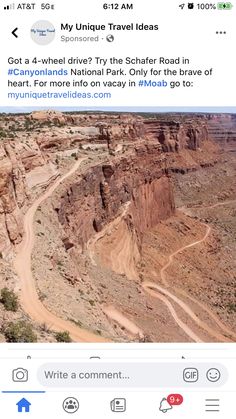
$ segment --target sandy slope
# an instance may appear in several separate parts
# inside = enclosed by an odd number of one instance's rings
[[[24,216],[24,238],[17,250],[14,261],[14,267],[20,282],[20,299],[23,310],[36,322],[42,324],[44,323],[53,330],[58,331],[68,331],[73,341],[92,342],[106,341],[102,337],[85,330],[68,321],[59,318],[44,307],[44,306],[40,301],[36,290],[35,281],[32,274],[31,257],[34,244],[34,230],[33,226],[34,220],[34,216],[38,208],[46,199],[50,197],[59,185],[73,174],[79,167],[84,158],[78,160],[68,172],[59,178],[33,203]]]

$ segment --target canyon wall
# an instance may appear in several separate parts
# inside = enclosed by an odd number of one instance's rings
[[[180,119],[176,117],[171,120],[162,118],[152,118],[144,120],[145,131],[149,136],[158,140],[162,147],[162,152],[178,152],[184,149],[195,150],[201,147],[204,142],[208,140],[208,135],[207,124],[204,118],[197,120],[194,118],[189,117],[184,120],[177,120]]]
[[[59,220],[70,237],[72,232],[74,240],[83,247],[94,233],[101,231],[105,226],[109,222],[117,216],[119,211],[126,203],[130,202],[131,204],[129,211],[129,223],[140,233],[154,226],[162,219],[170,215],[174,209],[174,202],[171,187],[171,182],[167,175],[165,167],[165,160],[157,144],[148,145],[142,144],[125,157],[121,156],[114,159],[108,164],[102,164],[92,168],[77,182],[76,181],[62,197],[57,209]]]
[[[211,159],[212,144],[209,140],[208,130],[217,119],[205,115],[165,114],[154,115],[130,114],[65,114],[53,111],[37,112],[28,115],[1,115],[0,123],[0,253],[5,257],[12,247],[22,240],[22,221],[23,215],[30,203],[42,190],[40,186],[49,184],[59,173],[61,159],[75,151],[78,156],[85,146],[88,154],[100,149],[108,152],[110,156],[106,164],[100,164],[89,170],[65,192],[55,208],[58,213],[58,217],[68,236],[73,236],[73,240],[83,246],[94,233],[101,230],[107,223],[114,218],[125,203],[130,202],[129,217],[129,230],[132,226],[140,238],[145,230],[151,228],[162,219],[168,217],[174,210],[174,202],[169,175],[172,171],[185,171],[199,166],[207,160]],[[236,121],[228,118],[228,122],[234,127]],[[219,132],[215,137],[218,142],[221,138]],[[206,144],[211,144],[211,148],[206,149]],[[217,122],[219,131],[222,125]],[[201,161],[195,157],[201,157]]]
[[[236,144],[236,115],[226,114],[213,114],[208,116],[208,127],[209,135],[219,144],[221,148],[235,150]]]

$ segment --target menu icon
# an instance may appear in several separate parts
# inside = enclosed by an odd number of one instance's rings
[[[220,412],[220,399],[205,399],[205,412]]]

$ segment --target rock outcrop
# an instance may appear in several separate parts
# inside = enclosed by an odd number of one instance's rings
[[[208,140],[208,135],[207,124],[205,120],[188,120],[184,121],[166,120],[160,120],[157,118],[151,118],[144,121],[146,132],[149,136],[158,140],[161,145],[164,152],[178,152],[184,149],[196,150],[200,147],[202,143]]]
[[[109,152],[114,155],[116,152],[122,150],[120,147],[120,142],[122,145],[131,141],[135,142],[141,138],[145,135],[145,131],[143,123],[137,119],[131,118],[121,119],[113,125],[103,123],[99,124],[99,141],[103,142],[106,141]]]
[[[40,168],[47,168],[47,176],[45,180],[51,176],[53,178],[54,169],[53,165],[48,168],[46,158],[42,153],[35,141],[27,141],[28,144],[10,139],[5,139],[0,146],[0,252],[3,257],[10,255],[12,247],[20,242],[22,237],[23,231],[22,221],[24,209],[28,205],[31,194],[29,179],[33,181],[33,177],[37,177],[37,171]],[[35,178],[32,187],[38,183]]]
[[[3,257],[9,254],[11,248],[11,244],[16,244],[21,240],[22,234],[22,219],[21,208],[24,203],[25,195],[24,186],[22,178],[22,166],[18,164],[17,160],[13,153],[9,152],[11,147],[7,144],[6,147],[2,146],[0,148],[0,252]]]
[[[45,111],[35,111],[30,114],[27,118],[28,121],[37,121],[51,124],[49,123],[60,125],[70,124],[75,122],[73,116],[57,111],[52,110],[49,110]]]

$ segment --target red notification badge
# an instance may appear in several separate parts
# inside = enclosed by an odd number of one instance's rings
[[[180,394],[169,394],[167,398],[167,402],[171,405],[181,405],[183,402],[183,396]]]

